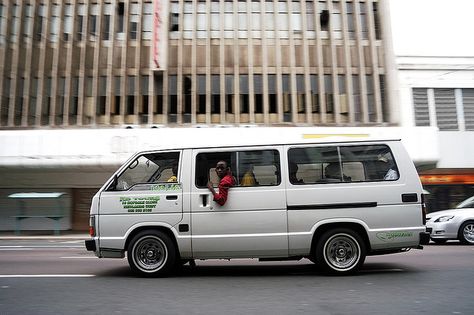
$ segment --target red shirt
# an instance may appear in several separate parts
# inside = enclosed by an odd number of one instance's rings
[[[230,174],[226,174],[220,181],[218,187],[218,192],[213,195],[213,200],[222,206],[224,205],[226,201],[228,196],[228,192],[229,188],[235,185],[234,177]]]

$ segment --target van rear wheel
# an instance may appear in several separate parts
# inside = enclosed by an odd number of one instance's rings
[[[339,228],[341,229],[333,229],[325,232],[317,243],[315,253],[315,259],[318,266],[325,272],[336,275],[344,275],[351,274],[357,271],[364,262],[366,255],[365,243],[358,233],[350,229]]]
[[[173,242],[170,237],[161,231],[145,230],[134,236],[128,247],[127,256],[129,264],[132,270],[140,275],[152,277],[163,277],[168,275],[174,267],[176,259],[176,249]]]

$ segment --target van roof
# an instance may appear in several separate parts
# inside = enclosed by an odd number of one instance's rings
[[[362,142],[381,141],[397,141],[401,140],[392,136],[381,135],[379,130],[372,128],[348,128],[335,133],[334,128],[314,127],[235,127],[218,128],[215,127],[211,128],[165,128],[153,129],[154,136],[162,138],[154,143],[160,143],[151,147],[143,151],[158,150],[165,150],[195,148],[216,148],[238,146],[276,145],[293,144],[318,143]]]

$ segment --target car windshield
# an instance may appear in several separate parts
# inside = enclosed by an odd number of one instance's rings
[[[459,209],[464,208],[474,208],[474,196],[471,197],[463,201],[455,207]]]

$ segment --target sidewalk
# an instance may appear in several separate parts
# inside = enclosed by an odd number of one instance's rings
[[[83,240],[90,239],[89,234],[85,231],[61,231],[60,235],[55,235],[53,231],[22,231],[20,235],[16,235],[14,231],[0,231],[0,240],[26,240],[30,239],[47,240],[62,240],[60,239],[69,240]]]

